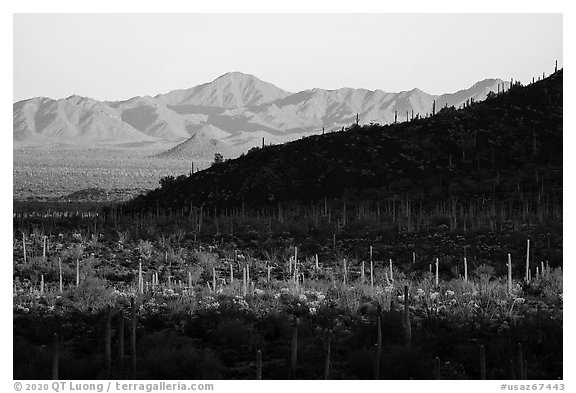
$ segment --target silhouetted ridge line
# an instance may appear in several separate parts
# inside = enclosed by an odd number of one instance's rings
[[[343,131],[311,136],[282,145],[255,148],[237,159],[223,162],[191,176],[164,182],[163,186],[131,201],[124,208],[125,212],[186,212],[198,206],[223,208],[236,207],[260,208],[290,203],[310,203],[329,198],[344,198],[348,200],[381,200],[403,196],[424,205],[455,197],[460,201],[469,199],[506,200],[511,193],[520,193],[522,198],[545,198],[558,201],[562,199],[562,91],[563,71],[559,70],[541,81],[525,86],[516,83],[504,93],[490,95],[482,102],[469,101],[461,110],[450,107],[435,108],[436,115],[390,125],[352,125]]]

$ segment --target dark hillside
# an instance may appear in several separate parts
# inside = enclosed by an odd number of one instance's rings
[[[491,94],[484,102],[475,102],[463,109],[443,108],[434,115],[400,124],[352,126],[344,131],[310,137],[282,145],[254,149],[237,159],[221,163],[187,177],[164,182],[163,186],[131,201],[124,208],[124,212],[187,212],[191,205],[225,208],[242,206],[258,208],[289,203],[307,203],[345,196],[349,200],[373,200],[401,196],[421,205],[432,205],[456,197],[460,203],[467,200],[488,200],[507,201],[511,204],[539,202],[558,203],[562,197],[562,144],[563,70],[526,87],[516,84],[507,93]]]

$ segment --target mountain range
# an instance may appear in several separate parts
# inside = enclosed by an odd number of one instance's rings
[[[313,134],[339,129],[356,121],[357,113],[361,124],[374,123],[387,124],[395,121],[395,112],[400,123],[409,117],[431,113],[434,100],[438,111],[444,105],[458,107],[470,99],[483,100],[490,91],[496,92],[499,84],[507,88],[510,84],[499,79],[485,79],[464,90],[449,94],[432,95],[417,89],[396,93],[389,93],[379,90],[344,88],[334,90],[314,89],[294,93],[285,91],[252,75],[236,72],[225,74],[210,82],[187,89],[173,91],[155,96],[134,97],[128,100],[103,102],[75,95],[60,100],[38,97],[13,103],[13,148],[30,147],[78,146],[90,148],[97,147],[107,148],[150,146],[172,143],[174,147],[159,154],[158,157],[193,158],[211,159],[217,151],[230,159],[262,143],[278,144]]]
[[[332,211],[332,217],[345,217],[346,213],[360,217],[370,201],[372,209],[398,202],[406,206],[405,215],[417,221],[421,212],[429,212],[437,220],[439,214],[465,214],[469,223],[484,215],[492,221],[501,209],[517,209],[515,214],[503,213],[502,217],[531,214],[546,214],[548,203],[562,206],[563,172],[563,70],[558,70],[545,79],[525,86],[516,83],[504,93],[488,95],[485,100],[471,103],[462,109],[442,108],[432,116],[388,125],[369,124],[348,126],[342,131],[308,137],[280,145],[272,145],[254,149],[236,159],[214,164],[207,169],[186,175],[165,179],[160,187],[127,203],[123,208],[128,214],[158,212],[187,215],[200,210],[246,208],[260,215],[265,211],[272,217],[283,209],[294,209],[312,224],[317,214],[326,216],[326,206],[339,206],[341,216]],[[399,213],[388,210],[388,217],[395,221]]]

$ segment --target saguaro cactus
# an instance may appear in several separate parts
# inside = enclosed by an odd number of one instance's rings
[[[435,285],[438,286],[439,284],[439,260],[440,259],[436,258],[435,267]]]
[[[330,369],[331,346],[331,331],[328,331],[327,335],[326,344],[325,364],[324,365],[324,379],[327,380],[329,379]]]
[[[509,296],[512,292],[512,269],[511,254],[508,254],[508,263],[506,264],[507,268],[508,275],[507,276],[507,289]]]
[[[52,350],[52,379],[54,380],[58,380],[59,366],[59,342],[58,335],[57,333],[53,333]]]
[[[529,263],[530,245],[530,241],[531,240],[527,239],[527,246],[526,257],[525,276],[525,281],[528,282],[530,281],[529,272]]]
[[[404,285],[404,308],[403,319],[405,338],[405,344],[407,348],[411,347],[412,334],[411,329],[410,313],[409,306],[409,296],[408,285]]]
[[[256,380],[262,380],[262,355],[260,350],[258,350],[256,354]]]
[[[468,258],[464,257],[464,281],[467,282],[468,280],[468,270],[467,259]]]
[[[135,302],[134,298],[131,298],[131,354],[130,352],[131,360],[131,373],[132,379],[136,379],[137,366],[136,351],[136,309]]]
[[[141,295],[143,292],[143,287],[144,289],[143,281],[142,268],[142,264],[143,263],[139,262],[138,279],[138,291]]]
[[[525,374],[526,366],[524,358],[522,345],[521,343],[517,343],[517,365],[516,363],[517,369],[517,378],[521,380],[527,379],[526,372]]]
[[[379,353],[378,344],[374,344],[374,369],[373,373],[374,377],[374,380],[379,380],[380,378],[380,358]]]
[[[479,347],[480,363],[480,379],[485,381],[486,377],[486,367],[485,350],[484,345],[480,345]]]
[[[432,115],[435,115],[435,99],[433,102]]]
[[[294,259],[295,269],[297,268],[298,264],[298,247],[295,247],[294,250]]]
[[[381,357],[382,349],[382,328],[381,317],[382,311],[380,303],[377,308],[377,329],[376,340],[378,360],[378,362]]]
[[[105,339],[105,371],[106,379],[111,379],[111,338],[112,334],[111,327],[111,314],[112,314],[110,305],[108,305],[106,309],[106,316]]]
[[[297,358],[298,336],[298,320],[295,316],[292,323],[291,336],[291,374],[293,379],[297,378],[296,377],[297,363]]]
[[[23,252],[24,264],[28,263],[27,262],[26,244],[25,234],[23,232],[22,234]]]
[[[63,281],[62,266],[61,259],[59,256],[58,260],[59,270],[59,292],[63,292]]]
[[[373,260],[373,246],[370,246],[369,251],[369,258],[371,259],[369,259],[371,263]]]
[[[124,351],[124,310],[120,310],[118,324],[118,375],[119,379],[124,379],[124,356],[125,358]]]

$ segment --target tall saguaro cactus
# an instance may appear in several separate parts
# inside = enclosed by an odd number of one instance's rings
[[[59,256],[58,260],[59,274],[59,292],[63,292],[63,282],[62,265],[61,259]]]
[[[324,368],[324,379],[327,380],[329,379],[330,369],[331,346],[331,336],[332,332],[329,330],[327,334],[326,350]]]
[[[378,362],[379,362],[382,352],[382,327],[381,318],[382,310],[380,304],[379,304],[377,308],[377,329],[376,340],[377,356]]]
[[[521,380],[523,380],[527,379],[526,370],[526,363],[524,358],[522,345],[521,343],[517,343],[517,378]]]
[[[258,350],[256,354],[256,380],[262,380],[262,357],[261,350]]]
[[[110,305],[108,305],[106,309],[106,316],[105,339],[105,370],[106,380],[111,378],[111,339],[112,334],[111,325],[111,314],[112,314]]]
[[[486,367],[485,350],[484,345],[480,345],[479,347],[480,361],[480,379],[485,381],[486,377]]]
[[[525,271],[525,281],[528,282],[530,281],[529,273],[530,275],[529,268],[529,263],[530,257],[529,259],[530,251],[530,241],[531,240],[527,239],[526,262]]]
[[[440,370],[440,358],[438,357],[436,357],[434,363],[434,375],[436,380],[440,380],[441,379]]]
[[[295,316],[292,323],[291,336],[291,375],[293,379],[296,379],[297,361],[298,334],[298,320]]]
[[[137,364],[136,353],[136,310],[135,299],[131,297],[131,354],[130,352],[131,360],[131,373],[132,379],[136,379]]]
[[[507,273],[508,271],[507,278],[507,291],[509,295],[512,293],[512,269],[511,254],[508,254],[508,263],[506,264],[507,268]]]
[[[374,288],[374,275],[373,262],[371,259],[370,264],[370,280],[371,290],[375,289]]]
[[[120,310],[118,324],[118,375],[119,379],[124,379],[124,356],[125,358],[124,351],[124,310]]]
[[[22,234],[23,252],[24,264],[28,263],[27,262],[26,244],[26,240],[24,232]]]
[[[57,333],[53,333],[52,352],[52,379],[54,380],[58,380],[59,366],[59,340],[58,335]]]
[[[374,358],[374,379],[380,379],[380,364],[382,356],[382,320],[381,322],[382,314],[382,308],[380,304],[378,304],[377,309],[377,316],[376,320],[377,322],[376,327],[377,329],[376,334],[376,338]]]
[[[138,293],[141,294],[143,293],[143,287],[144,289],[143,280],[142,267],[142,263],[140,260],[139,264],[138,277]]]
[[[408,285],[404,285],[404,308],[403,319],[405,338],[405,343],[407,349],[411,347],[412,336],[410,316],[409,303],[409,296]]]
[[[374,370],[373,372],[374,376],[374,380],[379,380],[380,378],[380,358],[379,353],[378,344],[374,344]]]

